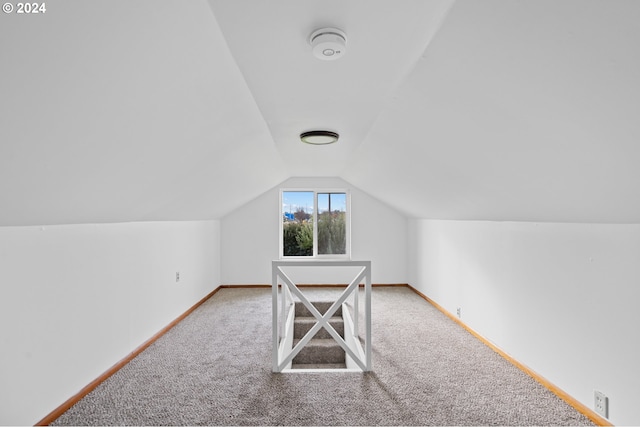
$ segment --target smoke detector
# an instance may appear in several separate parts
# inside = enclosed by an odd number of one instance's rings
[[[313,54],[318,58],[324,60],[335,60],[343,56],[346,52],[346,34],[341,30],[333,28],[323,28],[315,31],[311,34],[309,40],[312,47]]]

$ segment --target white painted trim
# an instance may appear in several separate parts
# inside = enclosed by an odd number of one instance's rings
[[[334,368],[329,369],[283,369],[280,373],[288,373],[286,374],[295,373],[341,373],[363,373],[362,369],[353,369],[345,368],[347,369]]]
[[[295,317],[294,312],[295,312],[294,305],[288,306],[288,312],[286,317],[286,321],[284,327],[285,332],[281,341],[278,349],[279,359],[281,359],[292,350],[293,346],[293,335],[294,321]],[[286,365],[285,369],[291,369],[292,362],[290,362]],[[284,307],[282,311],[286,310]],[[284,293],[284,286],[283,291]]]
[[[360,360],[366,360],[366,356],[358,338],[358,332],[355,328],[355,326],[351,316],[344,311],[348,309],[348,304],[343,304],[342,315],[344,322],[344,335],[346,344],[359,356]],[[346,366],[346,370],[356,370],[361,371],[356,362],[347,354],[345,354]],[[358,314],[354,308],[353,318],[357,320]],[[355,291],[357,294],[358,290]]]

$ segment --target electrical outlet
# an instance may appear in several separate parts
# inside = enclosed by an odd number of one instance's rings
[[[594,389],[594,404],[595,410],[598,414],[604,416],[602,417],[608,418],[608,397],[601,392]]]
[[[461,319],[461,309],[462,308],[458,307],[457,306],[456,313],[459,319],[460,317]]]
[[[178,272],[176,272],[176,283],[180,281],[180,273]]]

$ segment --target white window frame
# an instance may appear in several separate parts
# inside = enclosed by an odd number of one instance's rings
[[[294,260],[298,259],[302,260],[319,259],[330,259],[351,260],[351,194],[349,189],[341,188],[281,188],[279,192],[279,259]],[[284,214],[283,205],[283,192],[313,192],[314,207],[313,208],[313,256],[284,256],[283,227],[283,218]],[[346,254],[318,254],[318,208],[318,193],[344,193],[346,196],[346,239],[345,250]]]

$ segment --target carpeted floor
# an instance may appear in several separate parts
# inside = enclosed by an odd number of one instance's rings
[[[590,421],[476,339],[407,288],[397,287],[373,288],[373,373],[307,373],[275,374],[271,373],[271,295],[269,289],[222,289],[183,321],[59,418],[53,425],[593,425]],[[309,293],[332,294],[335,290],[319,291],[303,289]]]

